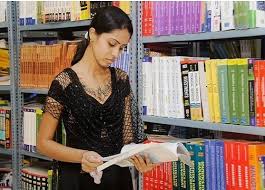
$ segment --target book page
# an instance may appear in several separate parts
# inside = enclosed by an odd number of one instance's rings
[[[150,143],[148,144],[133,144],[125,145],[122,149],[120,154],[113,155],[108,157],[104,157],[103,160],[105,163],[97,167],[97,171],[101,171],[110,166],[114,164],[118,165],[121,167],[126,167],[133,166],[133,164],[127,160],[136,154],[143,155],[147,154],[149,157],[152,163],[159,163],[175,161],[179,160],[179,159],[186,164],[190,166],[191,166],[190,156],[189,153],[185,147],[182,143]]]

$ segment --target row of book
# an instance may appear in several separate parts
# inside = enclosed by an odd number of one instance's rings
[[[3,43],[6,41],[2,41],[3,45],[2,49],[0,46],[0,85],[5,85],[6,83],[6,85],[10,84],[10,63],[9,52],[6,45]]]
[[[258,126],[265,126],[264,118],[265,112],[264,108],[265,104],[262,97],[265,92],[263,87],[265,84],[263,80],[265,61],[263,60],[243,58],[239,59],[214,59],[190,57],[170,56],[153,57],[145,56],[143,60],[143,114],[166,117],[181,118],[196,120],[202,120],[208,122],[216,122]]]
[[[75,21],[91,19],[95,16],[96,12],[99,8],[110,6],[115,6],[119,7],[128,14],[130,14],[130,1],[40,1],[32,2],[22,1],[19,3],[20,7],[20,25],[31,25],[47,23],[51,22],[70,21]]]
[[[0,24],[2,22],[6,22],[7,18],[7,2],[5,1],[0,1],[0,8],[1,6],[0,13]]]
[[[218,189],[227,190],[233,190],[237,189],[248,190],[246,189],[259,190],[264,189],[264,179],[265,145],[264,143],[255,141],[242,141],[226,139],[221,140],[213,139],[215,140],[204,139],[189,140],[186,140],[185,146],[190,153],[192,162],[194,167],[190,167],[179,161],[176,162],[164,163],[156,167],[151,171],[143,174],[143,189],[146,190],[160,189],[167,190],[183,189],[188,190],[201,190],[205,189],[210,190]]]
[[[12,136],[11,119],[11,111],[10,107],[6,106],[6,107],[1,106],[0,109],[0,147],[8,149],[12,148]],[[3,102],[3,100],[0,100],[0,102]]]
[[[34,189],[39,190],[47,190],[49,189],[49,185],[52,185],[48,182],[50,181],[52,176],[48,176],[48,174],[49,170],[47,168],[35,166],[26,166],[28,167],[24,167],[21,172],[22,172],[22,189],[25,190],[30,190]]]
[[[74,41],[55,41],[50,43],[50,45],[42,45],[31,43],[24,43],[21,48],[20,67],[20,71],[21,81],[20,86],[23,88],[49,88],[51,82],[57,74],[61,71],[66,68],[71,67],[71,63],[75,54],[77,50],[77,46],[78,40]],[[114,67],[120,68],[125,71],[129,72],[129,61],[130,55],[128,51],[130,49],[126,49],[114,63]]]
[[[201,52],[203,55],[203,49],[204,48],[208,50],[209,48],[209,54],[205,53],[205,54],[209,55],[209,57],[217,59],[238,58],[244,58],[253,57],[260,58],[261,56],[261,39],[254,39],[250,40],[230,40],[214,41],[210,41],[209,44],[202,47],[204,44],[201,45]]]
[[[59,72],[66,68],[71,66],[71,62],[74,56],[77,49],[77,41],[59,41],[61,42],[49,45],[41,45],[37,44],[27,43],[22,44],[21,49],[20,65],[21,87],[26,88],[49,88],[50,83]]]
[[[172,1],[154,2],[142,1],[142,32],[143,36],[153,36],[168,35],[192,33],[224,31],[235,29],[243,29],[261,27],[265,27],[265,1]]]

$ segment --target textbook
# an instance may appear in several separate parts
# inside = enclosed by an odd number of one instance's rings
[[[179,142],[155,143],[151,142],[153,143],[143,144],[129,144],[124,146],[119,154],[118,154],[103,158],[103,164],[97,167],[97,171],[102,171],[106,168],[114,164],[119,166],[122,167],[129,167],[134,165],[128,160],[128,159],[133,156],[139,154],[139,155],[143,155],[147,154],[149,157],[152,163],[157,164],[165,162],[169,162],[176,161],[180,160],[181,161],[187,165],[192,166],[190,155],[188,151],[183,144]]]

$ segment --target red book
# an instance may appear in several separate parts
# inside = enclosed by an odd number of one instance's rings
[[[225,161],[225,167],[226,183],[226,190],[232,190],[232,182],[231,178],[232,180],[231,165],[231,156],[230,158],[231,153],[231,149],[230,145],[231,141],[226,140],[225,142],[224,140],[224,149],[225,153],[224,157]]]
[[[255,89],[256,108],[256,125],[258,126],[262,126],[262,112],[263,110],[262,105],[261,88],[261,71],[260,67],[261,63],[261,60],[256,60],[254,64],[254,73]]]
[[[260,71],[260,77],[261,77],[260,81],[261,89],[260,88],[261,94],[261,106],[260,110],[261,108],[260,114],[261,112],[261,126],[264,127],[265,127],[265,62],[264,60],[260,60],[259,64],[261,65],[259,65]]]

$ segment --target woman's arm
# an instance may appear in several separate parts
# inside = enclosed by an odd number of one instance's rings
[[[63,162],[81,163],[83,154],[88,150],[84,150],[67,147],[54,141],[53,139],[58,123],[58,119],[54,118],[49,112],[45,112],[43,116],[40,126],[40,128],[37,141],[37,149],[40,153],[56,160],[65,161]]]

